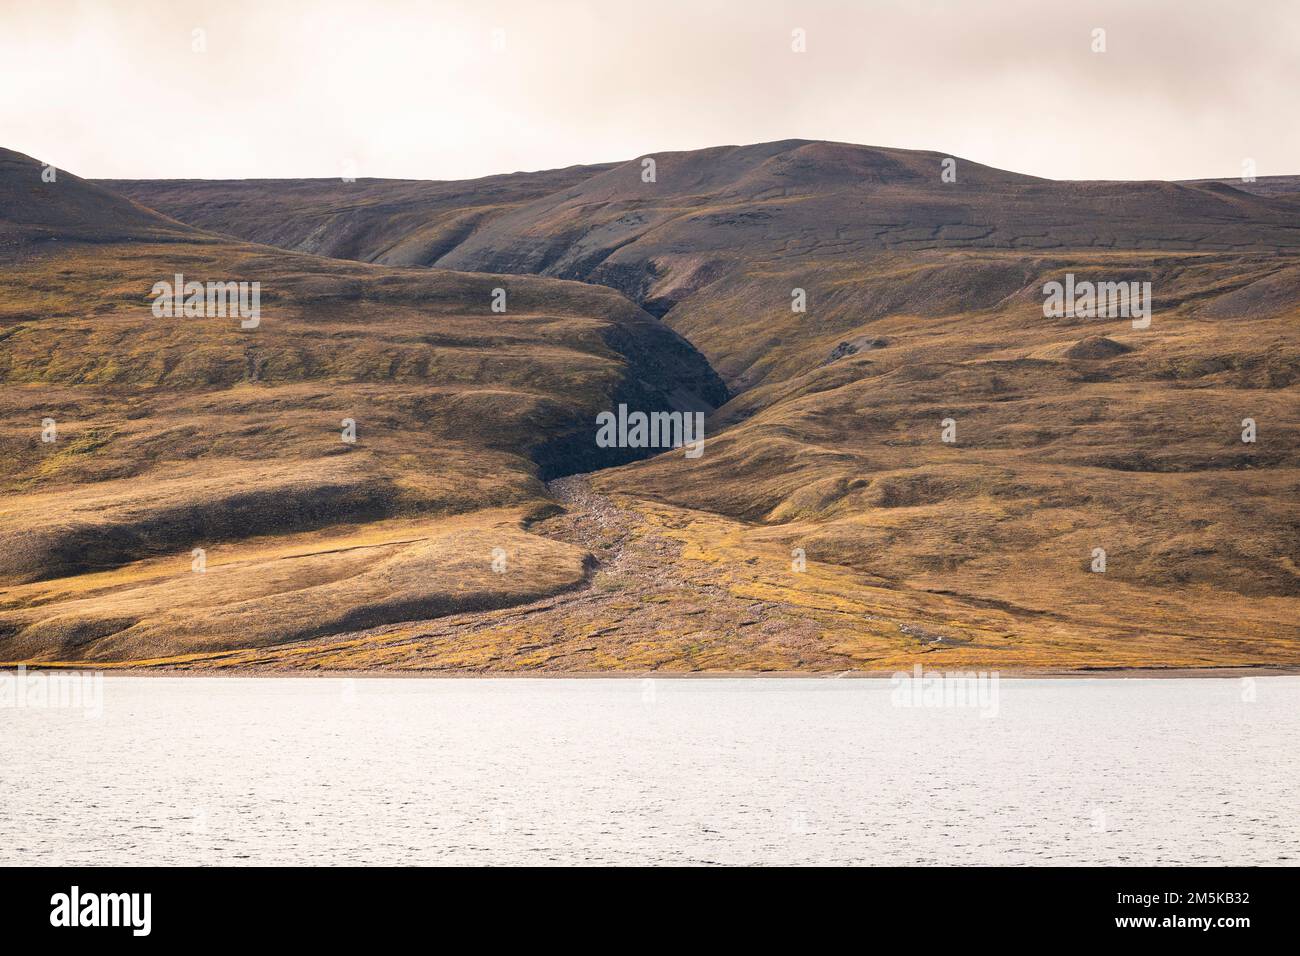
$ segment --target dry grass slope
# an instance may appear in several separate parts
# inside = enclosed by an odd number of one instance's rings
[[[726,394],[707,364],[678,336],[612,290],[546,279],[393,269],[295,254],[201,234],[114,197],[99,219],[79,213],[95,207],[103,191],[64,172],[40,189],[40,166],[7,153],[0,188],[3,235],[10,237],[0,271],[0,660],[125,660],[189,650],[252,645],[462,609],[502,606],[573,586],[584,579],[582,555],[522,530],[526,517],[551,505],[540,478],[608,463],[574,436],[586,436],[596,413],[622,400],[653,408],[710,407]],[[256,329],[242,329],[237,318],[154,318],[149,297],[153,284],[179,272],[191,279],[260,281],[263,315]],[[521,572],[507,577],[491,569],[497,548]],[[495,288],[508,290],[506,313],[490,310]],[[206,573],[191,571],[193,549],[209,553]],[[343,442],[343,419],[356,421],[356,443]],[[47,418],[56,423],[55,441],[43,441]]]
[[[148,231],[129,242],[53,252],[30,239],[0,275],[1,571],[12,584],[0,613],[0,653],[49,660],[81,656],[189,667],[390,668],[439,671],[891,670],[914,661],[1005,669],[1300,665],[1300,211],[1287,176],[1249,188],[1222,183],[1056,183],[958,161],[956,183],[942,182],[939,154],[800,141],[657,155],[657,182],[642,183],[640,162],[493,178],[477,183],[112,183],[140,203],[246,241],[435,271],[385,268],[274,252],[208,235],[186,236],[181,250]],[[679,451],[597,472],[588,483],[554,482],[548,491],[537,478],[620,463],[594,457],[588,416],[621,395],[641,403],[713,404],[704,457],[686,460]],[[140,318],[142,288],[184,264],[186,272],[261,277],[269,292],[267,327],[254,346],[236,328],[158,326]],[[1153,296],[1150,328],[1135,328],[1127,318],[1044,318],[1042,287],[1072,272],[1080,280],[1150,282]],[[222,571],[197,585],[188,570],[189,546],[211,539]],[[486,315],[486,293],[512,273],[509,317]],[[509,540],[510,573],[484,575],[489,539]],[[69,424],[57,447],[38,446],[39,420],[47,414]],[[309,599],[296,605],[291,587],[254,592],[281,567]],[[424,563],[454,574],[454,594],[421,583]],[[351,413],[363,437],[356,446],[340,446],[337,421]],[[792,289],[807,296],[805,313],[791,311]],[[1257,441],[1241,441],[1244,418],[1255,422]],[[1106,552],[1105,573],[1093,572],[1094,549]],[[942,441],[942,422],[955,422],[956,442]]]

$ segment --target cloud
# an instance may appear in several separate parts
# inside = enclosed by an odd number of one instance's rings
[[[1300,7],[1289,0],[1265,0],[1242,10],[1207,0],[1090,3],[1012,0],[995,3],[663,0],[642,4],[574,0],[471,2],[203,2],[192,0],[96,4],[50,0],[6,9],[0,34],[0,142],[84,175],[107,177],[334,177],[348,160],[364,175],[446,179],[628,158],[652,151],[803,137],[939,150],[1004,168],[1058,178],[1178,178],[1237,174],[1245,157],[1255,158],[1261,175],[1300,172],[1300,136],[1291,102],[1300,83]],[[790,51],[794,28],[807,30],[807,53]],[[1091,52],[1092,29],[1106,30],[1106,53]],[[204,52],[194,52],[195,30],[203,31]]]

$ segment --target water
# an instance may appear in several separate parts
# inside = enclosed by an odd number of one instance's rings
[[[0,710],[0,864],[59,864],[754,863],[777,864],[1296,864],[1299,859],[1300,678],[1001,681],[996,717],[965,708],[905,708],[892,705],[888,680],[503,680],[104,678],[102,716],[31,707]]]

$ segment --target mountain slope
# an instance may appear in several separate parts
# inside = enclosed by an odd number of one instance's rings
[[[0,177],[0,233],[11,238],[0,267],[0,660],[121,660],[264,644],[455,609],[502,606],[580,585],[587,576],[582,552],[526,533],[523,519],[550,505],[539,477],[626,460],[639,452],[598,449],[585,442],[595,415],[624,401],[644,409],[709,408],[726,394],[707,364],[681,339],[614,291],[539,278],[392,269],[300,255],[198,233],[61,171],[55,183],[38,188],[40,165],[8,153]],[[240,316],[155,316],[150,294],[179,272],[189,281],[259,282],[261,311],[256,327],[243,328]],[[492,311],[495,289],[507,292],[505,313]]]
[[[424,218],[415,206],[401,208],[423,224],[391,222],[379,194],[399,205],[415,184],[377,183],[367,188],[366,229],[382,237],[346,254],[367,261],[554,276],[607,285],[623,292],[693,340],[736,391],[758,384],[771,366],[795,372],[782,358],[789,339],[791,290],[806,289],[810,316],[836,323],[856,311],[933,313],[961,306],[986,308],[1022,291],[1033,269],[1020,268],[1020,260],[1062,251],[1154,251],[1288,253],[1300,252],[1300,214],[1289,200],[1250,194],[1222,183],[1059,182],[1027,177],[954,158],[952,183],[943,178],[946,157],[933,153],[794,140],[655,155],[655,182],[643,182],[643,161],[557,171],[563,186],[529,200],[540,174],[525,174],[508,193],[520,201],[496,206],[485,216],[478,204]],[[276,241],[257,218],[236,221],[221,210],[246,191],[326,196],[331,209],[361,184],[298,180],[293,185],[182,184],[188,200],[178,207],[168,189],[148,183],[115,183],[139,200],[207,228],[224,229],[254,241]],[[905,268],[896,276],[871,274],[867,302],[852,280],[855,267],[866,262],[907,261],[914,253],[927,269]],[[300,232],[321,217],[306,207],[283,209]],[[708,319],[707,312],[735,304],[753,318],[738,328],[734,313]],[[922,255],[970,250],[1017,253],[976,259]],[[426,228],[438,234],[440,241],[420,247]],[[449,184],[427,184],[450,198]],[[343,233],[351,243],[357,227],[350,224]],[[446,230],[448,217],[464,227]]]
[[[956,160],[956,182],[945,182],[940,154],[799,141],[656,155],[653,183],[642,180],[643,162],[560,172],[550,192],[541,173],[502,189],[508,198],[485,211],[470,189],[428,184],[447,200],[427,216],[415,209],[418,184],[372,183],[346,222],[332,218],[355,184],[182,184],[194,224],[269,240],[271,224],[224,210],[231,197],[265,194],[286,217],[286,235],[380,262],[400,248],[404,263],[577,279],[623,291],[691,342],[726,381],[733,397],[709,418],[704,456],[667,454],[599,472],[569,503],[570,516],[534,526],[553,541],[599,557],[591,596],[546,602],[514,617],[474,611],[439,623],[333,638],[312,635],[278,650],[199,660],[198,664],[499,668],[846,669],[927,665],[1007,668],[1293,664],[1300,662],[1297,415],[1300,411],[1300,223],[1293,200],[1216,183],[1066,183],[1035,179]],[[1150,319],[1044,315],[1045,285],[1079,281],[1150,283]],[[120,184],[147,205],[164,187]],[[575,425],[565,459],[587,440]]]
[[[20,153],[0,148],[0,256],[12,255],[26,244],[65,241],[98,242],[199,240],[194,230],[99,185],[82,180],[63,170],[51,169]]]
[[[431,264],[476,227],[524,203],[568,187],[608,167],[582,166],[561,170],[493,176],[477,180],[445,182],[361,179],[348,183],[338,180],[103,180],[101,186],[206,230],[299,252],[401,266]]]

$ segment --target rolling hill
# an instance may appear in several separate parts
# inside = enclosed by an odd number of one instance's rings
[[[622,401],[644,408],[710,408],[727,395],[716,375],[686,342],[614,291],[548,279],[386,268],[296,254],[210,235],[161,216],[63,171],[46,184],[35,161],[7,151],[0,161],[0,424],[0,658],[37,661],[138,659],[262,644],[459,609],[500,606],[582,584],[587,573],[579,551],[526,533],[526,519],[552,506],[540,479],[627,460],[627,451],[594,449],[585,439],[593,415]],[[179,273],[195,280],[260,282],[261,324],[245,329],[238,317],[157,317],[150,301],[155,284]],[[494,289],[506,289],[506,311],[493,312]],[[511,574],[493,569],[498,552]]]
[[[106,181],[105,213],[142,231],[52,246],[38,236],[62,222],[25,198],[10,234],[24,237],[0,284],[8,500],[1,518],[24,543],[9,562],[0,656],[162,660],[170,665],[461,670],[854,670],[926,665],[1017,669],[1300,664],[1299,431],[1300,210],[1284,176],[1257,183],[1051,182],[932,153],[793,140],[651,156],[618,163],[447,184],[378,180]],[[255,606],[257,639],[240,636],[249,619],[155,613],[180,584],[158,576],[206,537],[251,549],[242,569],[281,568],[283,548],[307,548],[345,611],[310,611],[285,588]],[[482,556],[484,523],[537,559],[514,576],[465,560],[443,589],[385,598],[353,581],[354,539],[406,540],[406,522],[429,520],[439,547]],[[188,329],[146,321],[149,282],[184,269],[265,278],[271,322],[254,347],[230,325]],[[594,448],[592,415],[620,400],[647,407],[712,409],[702,457],[671,453],[636,461]],[[1063,280],[1150,283],[1150,324],[1126,316],[1044,315],[1044,286]],[[78,429],[59,452],[35,446],[44,411]],[[351,406],[366,442],[339,448],[336,423]],[[506,283],[520,315],[492,316],[488,294]],[[263,586],[258,569],[238,588]]]

